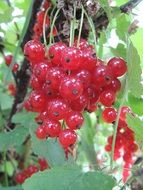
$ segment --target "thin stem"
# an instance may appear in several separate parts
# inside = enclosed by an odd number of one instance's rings
[[[59,14],[60,9],[58,9],[55,14],[55,15],[53,19],[53,23],[52,21],[50,33],[49,45],[51,45],[52,41],[52,36],[53,38],[52,34],[55,23],[55,22],[57,18],[58,12]]]
[[[49,9],[50,8],[48,8],[45,13],[44,17],[43,26],[43,36],[45,47],[47,46],[46,35],[46,19]]]
[[[81,36],[82,29],[83,25],[84,13],[84,11],[83,7],[82,5],[82,10],[80,23],[80,27],[78,36],[77,45],[78,49],[79,47]]]
[[[70,39],[69,46],[71,47],[73,43],[72,44],[73,40],[72,38],[73,36],[73,20],[71,20],[70,27]]]
[[[91,28],[94,40],[94,47],[96,53],[96,41],[95,28],[94,24],[91,17],[89,17],[86,11],[82,5],[84,11],[84,15],[85,14],[89,24]]]
[[[113,167],[114,153],[116,141],[117,131],[119,121],[120,117],[121,109],[125,101],[128,91],[128,85],[127,78],[126,76],[125,83],[125,89],[124,90],[122,99],[118,110],[117,117],[114,127],[113,139],[112,144],[111,156],[111,160],[110,164],[111,170]]]
[[[121,109],[126,99],[128,92],[128,72],[126,75],[125,81],[125,85],[123,94],[120,105],[118,110],[117,117],[114,128],[113,138],[112,147],[111,155],[111,159],[110,166],[112,170],[113,167],[114,153],[116,141],[117,131],[119,121],[120,117]],[[127,50],[126,54],[127,58],[127,64],[129,61],[129,51],[128,53],[129,45],[129,35],[127,35],[127,41],[126,39],[127,43]]]

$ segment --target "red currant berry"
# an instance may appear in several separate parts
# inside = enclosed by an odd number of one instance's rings
[[[69,107],[66,101],[62,99],[58,98],[53,100],[52,100],[49,102],[47,110],[48,110],[49,118],[56,120],[60,120],[65,118],[67,113],[69,112]]]
[[[38,170],[37,166],[31,165],[27,168],[27,169],[29,176],[32,176],[33,174],[38,172]]]
[[[108,63],[108,65],[112,72],[114,76],[115,77],[119,77],[125,74],[127,70],[126,62],[121,58],[115,57],[111,59],[110,59]]]
[[[105,108],[105,109],[102,113],[102,117],[105,122],[110,123],[114,122],[116,119],[117,115],[117,111],[113,108]]]
[[[25,179],[26,179],[25,175],[21,172],[19,173],[17,173],[15,177],[15,179],[16,183],[20,184],[24,183]]]
[[[36,137],[41,140],[46,138],[47,137],[47,133],[46,135],[43,125],[39,126],[36,130]]]
[[[30,85],[33,90],[41,90],[42,88],[42,84],[44,83],[41,83],[35,75],[32,75],[30,81]]]
[[[19,66],[16,62],[13,66],[12,70],[15,74],[18,70],[19,68]]]
[[[126,115],[127,113],[131,113],[131,108],[127,106],[123,106],[121,109],[120,115],[120,119],[124,121],[126,120]]]
[[[100,101],[103,105],[108,107],[112,106],[112,105],[115,101],[116,94],[111,90],[106,90],[102,92],[100,96]]]
[[[34,91],[30,94],[29,101],[30,99],[30,103],[32,107],[33,111],[40,112],[38,111],[43,111],[46,105],[45,106],[46,102],[46,98],[43,92],[41,91]]]
[[[47,135],[48,136],[53,137],[51,138],[58,137],[61,130],[61,125],[59,121],[55,121],[50,119],[46,119],[48,120],[45,120],[43,126],[45,131]]]
[[[108,68],[107,66],[103,65],[98,65],[100,66],[96,66],[94,71],[93,72],[93,81],[96,86],[97,87],[99,88],[104,86],[110,84],[113,78],[113,76],[111,72]]]
[[[72,112],[74,111],[70,112],[69,113],[66,118],[66,123],[69,128],[73,130],[80,129],[83,123],[84,119],[81,113],[79,112]]]
[[[50,86],[54,89],[59,89],[59,85],[61,81],[62,78],[64,78],[65,74],[63,70],[61,69],[63,68],[57,67],[52,67],[48,69],[46,77],[46,83],[50,85],[52,85]]]
[[[75,144],[77,139],[77,136],[75,132],[69,129],[66,129],[62,131],[61,132],[59,136],[59,141],[60,143],[63,147],[64,148],[66,149],[71,146]]]
[[[65,70],[77,70],[79,67],[81,60],[82,62],[81,58],[81,54],[80,50],[75,47],[68,47],[66,48],[62,51],[61,62],[62,65]]]
[[[62,97],[68,100],[74,100],[78,98],[79,98],[83,91],[83,86],[82,82],[78,79],[74,77],[68,77],[64,79],[61,82],[59,89],[59,91]]]
[[[49,166],[47,162],[44,158],[39,158],[38,161],[40,167],[40,171],[43,171],[47,169],[48,167],[49,169]]]
[[[12,55],[7,55],[4,57],[6,65],[9,66],[11,64],[13,57]]]
[[[24,53],[28,59],[30,61],[36,63],[44,60],[45,54],[45,52],[43,44],[41,42],[34,40],[30,40],[32,41],[29,41],[25,44],[24,49]]]
[[[76,77],[82,82],[84,87],[88,87],[91,82],[91,73],[87,70],[79,70],[74,73],[75,77]]]
[[[105,90],[109,89],[114,91],[115,92],[120,91],[121,87],[121,82],[116,78],[114,78],[108,86],[107,84],[104,88],[104,90],[107,89]]]
[[[44,82],[46,80],[46,76],[49,66],[48,67],[47,63],[43,62],[39,63],[38,64],[34,66],[33,73],[37,78],[40,82]]]
[[[51,62],[55,65],[61,65],[61,56],[63,51],[66,47],[66,45],[65,44],[61,42],[58,42],[50,46],[49,51],[49,56],[51,60]]]

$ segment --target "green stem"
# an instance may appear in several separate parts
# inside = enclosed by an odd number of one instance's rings
[[[80,26],[78,38],[77,43],[77,47],[79,48],[80,41],[81,35],[83,24],[84,14],[84,10],[82,5],[82,10],[81,17]]]
[[[57,18],[58,14],[60,10],[61,9],[58,9],[55,14],[55,17],[54,15],[53,21],[51,25],[50,35],[49,44],[50,46],[52,43],[52,36],[53,38],[52,34],[53,36],[52,32],[53,34],[53,30],[55,23],[55,22]]]
[[[30,3],[27,15],[25,21],[23,28],[21,33],[20,38],[18,42],[18,44],[14,52],[13,58],[9,68],[10,68],[6,74],[4,81],[6,80],[9,74],[10,70],[12,70],[13,66],[16,61],[16,58],[20,48],[20,46],[22,42],[27,31],[27,29],[29,25],[30,20],[32,12],[32,9],[34,1],[32,0],[30,2]]]
[[[96,53],[96,40],[95,29],[94,24],[91,17],[89,17],[86,11],[82,5],[84,12],[84,13],[86,17],[91,28],[94,40],[94,45],[95,51]]]
[[[125,101],[126,97],[128,93],[128,90],[127,77],[125,79],[125,89],[124,90],[122,99],[118,110],[117,117],[114,127],[113,139],[112,144],[111,156],[111,160],[110,164],[111,170],[113,167],[114,153],[116,141],[117,131],[119,121],[120,117],[121,109]]]
[[[49,9],[50,8],[48,8],[45,13],[44,17],[43,26],[43,35],[45,47],[47,47],[46,33],[46,19]]]
[[[69,46],[71,47],[73,45],[75,33],[75,29],[76,15],[76,5],[74,2],[74,9],[73,18],[70,23],[70,39]]]
[[[112,146],[111,157],[110,168],[112,169],[113,167],[114,153],[116,141],[117,131],[119,121],[121,109],[126,99],[128,92],[128,74],[127,72],[125,79],[125,85],[123,94],[120,105],[118,110],[117,117],[114,128],[113,139]],[[129,45],[129,36],[127,36],[127,50],[126,54],[127,58],[127,64],[129,61],[129,51],[128,53]]]

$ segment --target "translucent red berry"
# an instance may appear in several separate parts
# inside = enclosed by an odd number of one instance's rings
[[[71,146],[75,144],[77,139],[77,137],[76,133],[72,130],[68,129],[66,129],[62,131],[61,132],[59,136],[59,141],[60,143],[63,147],[64,148],[66,149]]]
[[[67,114],[66,121],[66,123],[69,128],[73,130],[80,129],[83,123],[84,119],[81,113],[79,112],[72,112],[74,111],[70,112]]]
[[[117,115],[117,111],[113,108],[105,108],[103,112],[102,113],[102,117],[105,122],[110,123],[114,122],[116,119]]]
[[[46,119],[44,122],[43,126],[45,131],[48,136],[54,138],[54,137],[58,137],[60,132],[62,128],[61,129],[61,125],[59,121],[52,120],[50,119]]]
[[[64,79],[61,82],[59,89],[59,91],[62,97],[68,100],[74,100],[78,98],[79,98],[83,91],[83,85],[81,81],[75,77],[68,77]]]
[[[127,70],[127,66],[125,60],[124,60],[121,58],[117,57],[113,57],[113,58],[109,60],[108,65],[112,72],[114,76],[115,77],[119,77],[125,74]]]
[[[116,94],[114,94],[116,93],[111,90],[106,90],[102,92],[100,96],[100,101],[103,105],[108,107],[112,106],[115,101]]]

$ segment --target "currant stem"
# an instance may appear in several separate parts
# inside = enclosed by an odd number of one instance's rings
[[[95,28],[94,24],[91,17],[89,17],[85,9],[84,8],[83,6],[84,13],[86,17],[91,28],[94,40],[94,48],[96,53],[96,41]]]
[[[52,35],[53,31],[53,30],[55,23],[56,20],[59,12],[61,10],[59,9],[58,9],[55,14],[54,19],[53,17],[53,21],[51,25],[50,35],[49,44],[50,46],[52,44],[52,40],[53,34]]]
[[[77,48],[79,48],[80,41],[81,37],[82,28],[83,26],[84,12],[83,5],[82,7],[81,20],[79,32],[77,43]]]
[[[43,26],[43,35],[45,47],[47,47],[46,33],[46,19],[49,9],[50,8],[48,8],[45,13],[44,17]]]
[[[125,101],[128,91],[127,78],[125,78],[125,90],[124,90],[122,99],[119,107],[117,115],[117,119],[116,119],[114,127],[113,139],[112,146],[111,155],[111,159],[110,166],[112,170],[113,167],[114,154],[116,141],[117,131],[118,125],[120,117],[121,109]]]

